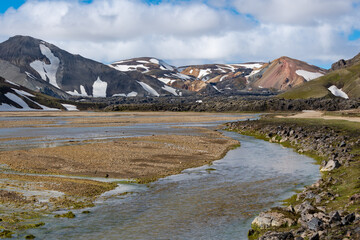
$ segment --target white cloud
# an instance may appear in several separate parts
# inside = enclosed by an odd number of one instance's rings
[[[360,29],[360,9],[354,5],[360,0],[291,0],[209,0],[205,3],[199,0],[182,2],[168,1],[155,5],[149,5],[140,0],[95,0],[90,4],[82,4],[76,1],[62,0],[29,0],[17,10],[11,9],[0,17],[0,38],[4,39],[17,34],[33,36],[55,44],[64,49],[99,61],[108,62],[127,58],[143,56],[153,56],[168,60],[177,64],[183,64],[207,62],[224,62],[267,61],[285,55],[316,63],[330,63],[341,58],[349,58],[360,51],[360,40],[349,42],[346,37],[354,29]]]

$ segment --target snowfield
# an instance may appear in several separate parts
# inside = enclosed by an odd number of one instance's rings
[[[59,67],[60,61],[51,51],[50,49],[43,44],[40,44],[40,49],[41,53],[49,59],[50,63],[51,64],[46,64],[45,62],[38,60],[33,61],[35,62],[30,63],[30,65],[34,70],[38,72],[42,79],[45,81],[49,80],[49,83],[54,86],[58,88],[60,87],[57,84],[56,78],[56,74]]]
[[[106,97],[106,92],[108,83],[103,81],[102,82],[99,76],[95,82],[94,81],[93,88],[93,97]]]
[[[333,85],[327,89],[335,96],[341,97],[345,99],[349,99],[348,95],[344,92],[343,93],[342,89],[338,89],[335,85]]]
[[[310,81],[314,79],[318,78],[324,75],[324,74],[317,72],[311,72],[303,70],[297,70],[296,73],[298,75],[304,77],[304,78],[306,81]]]

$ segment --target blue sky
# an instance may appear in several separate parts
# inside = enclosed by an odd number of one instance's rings
[[[166,60],[175,65],[209,63],[229,63],[272,60],[281,56],[296,58],[328,69],[332,63],[342,58],[348,59],[360,52],[360,0],[200,0],[27,0],[0,0],[0,42],[14,35],[29,35],[52,43],[68,51],[107,63],[122,59],[144,56],[153,56]],[[7,11],[11,7],[16,10]]]
[[[12,7],[17,9],[19,7],[24,3],[25,3],[25,0],[3,0],[1,1],[0,2],[0,12],[3,13],[9,8]]]

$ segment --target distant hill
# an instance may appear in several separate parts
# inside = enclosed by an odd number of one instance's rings
[[[303,99],[312,98],[331,97],[352,98],[350,99],[360,98],[360,53],[352,59],[345,61],[344,64],[339,64],[339,62],[344,62],[341,60],[334,64],[332,68],[333,70],[324,76],[298,87],[292,89],[278,96],[288,99]]]

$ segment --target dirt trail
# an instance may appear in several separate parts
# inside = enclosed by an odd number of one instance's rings
[[[285,117],[283,116],[278,116],[276,117],[283,118],[298,118],[302,119],[309,118],[313,118],[329,120],[344,120],[354,122],[360,122],[360,117],[352,117],[338,116],[324,115],[324,112],[318,111],[302,111],[304,112],[294,115]]]

